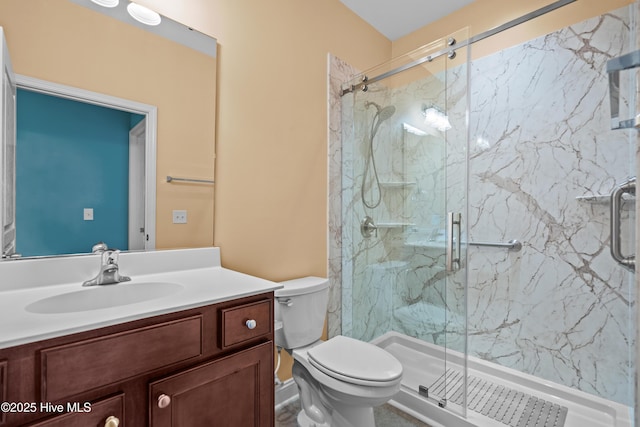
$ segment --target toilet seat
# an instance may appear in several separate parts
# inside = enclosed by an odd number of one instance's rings
[[[402,365],[395,357],[375,345],[343,336],[337,336],[308,350],[308,360],[311,365],[327,375],[336,379],[352,384],[375,387],[387,387],[389,384],[400,380],[402,375]]]

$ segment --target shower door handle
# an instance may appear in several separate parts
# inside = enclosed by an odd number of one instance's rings
[[[461,237],[461,213],[448,212],[447,227],[447,234],[445,254],[446,271],[450,272],[457,271],[460,267]],[[455,228],[456,233],[453,232]]]
[[[636,178],[634,177],[615,188],[611,194],[610,212],[611,240],[611,256],[620,264],[631,270],[635,270],[635,255],[625,256],[622,254],[621,243],[621,213],[622,197],[625,193],[635,195],[636,183]]]

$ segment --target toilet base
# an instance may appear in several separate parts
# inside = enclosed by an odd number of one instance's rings
[[[375,422],[373,414],[373,410],[359,413],[357,419],[357,425],[341,416],[337,416],[333,421],[333,424],[324,423],[320,424],[309,418],[303,409],[298,413],[297,422],[299,427],[358,427],[362,426],[371,427],[375,427]]]
[[[324,387],[315,381],[312,376],[298,361],[294,361],[292,373],[298,388],[302,409],[297,418],[299,427],[375,427],[373,407],[359,405],[352,401],[348,403],[341,398],[336,398],[330,393],[319,391]]]
[[[331,427],[330,424],[325,423],[319,424],[315,422],[310,418],[307,415],[304,410],[303,408],[298,414],[297,418],[297,422],[299,427]]]

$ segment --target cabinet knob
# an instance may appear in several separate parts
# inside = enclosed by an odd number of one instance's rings
[[[250,320],[246,320],[245,325],[246,323],[247,328],[251,330],[256,328],[257,324],[256,320],[252,319],[248,319]]]
[[[170,405],[171,401],[171,397],[165,394],[162,394],[158,397],[157,402],[158,407],[162,409],[167,407]]]
[[[105,421],[104,427],[118,427],[120,423],[120,421],[117,417],[113,416],[109,416]]]

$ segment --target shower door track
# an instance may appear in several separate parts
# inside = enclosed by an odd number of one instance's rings
[[[448,55],[452,53],[457,49],[462,48],[487,38],[538,17],[575,2],[576,0],[560,0],[555,2],[517,18],[458,43],[450,38],[448,47],[430,55],[421,58],[371,78],[364,76],[361,82],[342,90],[341,96],[362,89],[366,90],[367,85],[384,79],[427,62],[430,62],[443,55]]]

